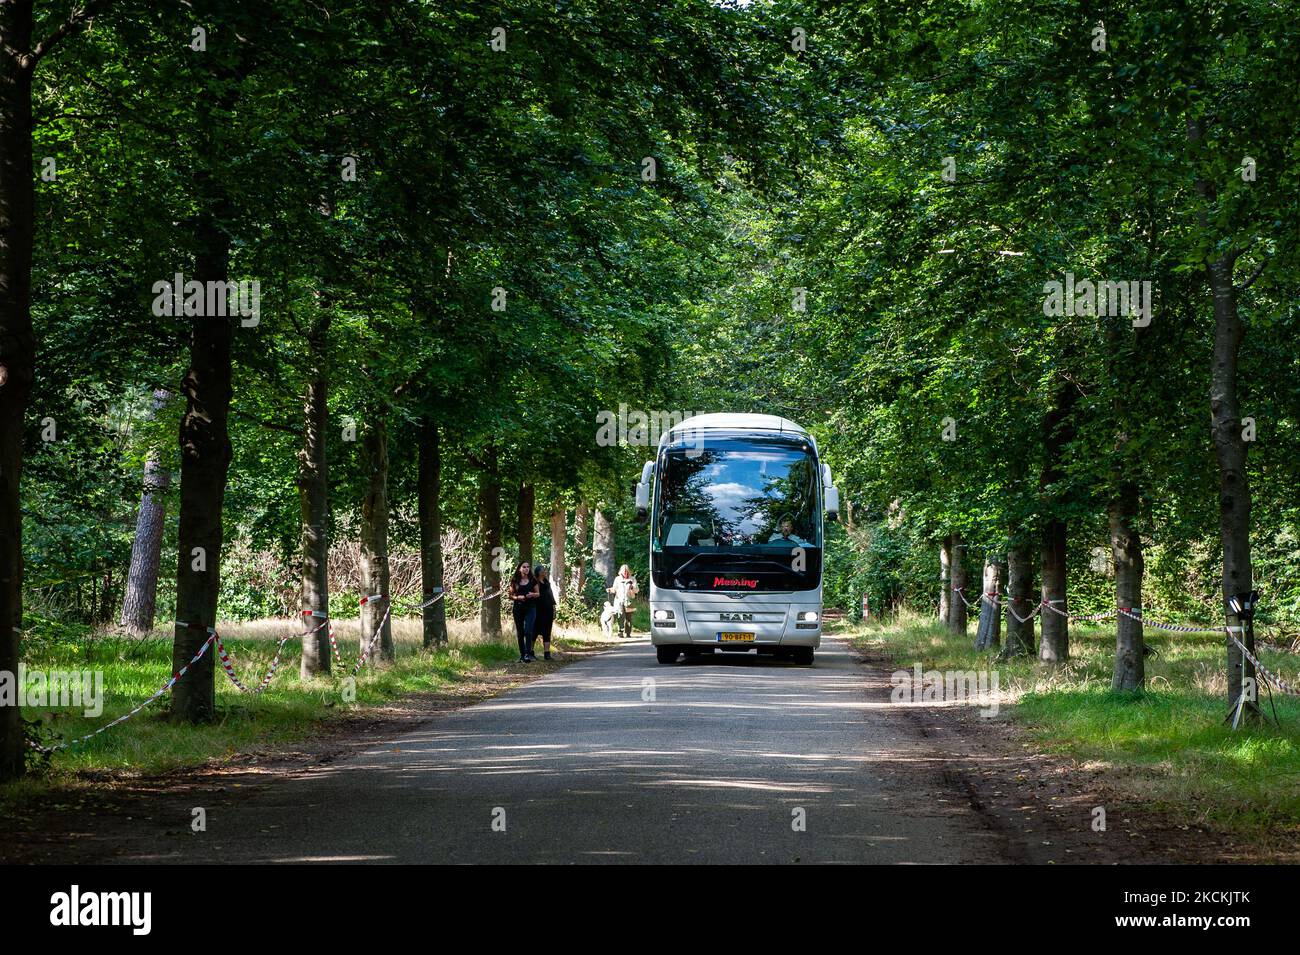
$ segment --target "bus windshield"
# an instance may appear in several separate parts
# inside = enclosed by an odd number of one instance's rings
[[[656,494],[652,550],[656,585],[684,589],[802,590],[816,587],[820,571],[821,526],[820,515],[820,471],[810,443],[793,436],[746,436],[726,439],[710,438],[707,447],[671,446],[662,452],[656,472]]]

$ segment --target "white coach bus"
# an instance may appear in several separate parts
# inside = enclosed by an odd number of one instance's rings
[[[635,498],[639,515],[650,517],[650,588],[651,634],[660,664],[674,664],[681,655],[753,651],[809,666],[822,637],[823,510],[830,521],[838,517],[838,491],[832,484],[829,467],[819,462],[815,441],[801,426],[781,417],[752,414],[705,414],[686,419],[662,435],[655,460],[645,463]]]

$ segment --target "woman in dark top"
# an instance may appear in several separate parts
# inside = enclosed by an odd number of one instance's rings
[[[532,661],[533,629],[536,613],[538,594],[538,587],[532,576],[527,562],[520,562],[507,588],[512,604],[514,620],[520,653],[520,662],[526,663]]]
[[[555,618],[556,608],[555,596],[550,581],[548,567],[540,564],[534,568],[533,578],[538,590],[533,635],[542,639],[544,648],[544,660],[552,660],[550,649],[552,634],[552,626]]]

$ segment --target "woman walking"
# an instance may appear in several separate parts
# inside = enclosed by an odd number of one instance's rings
[[[633,636],[632,623],[634,608],[633,603],[638,590],[637,584],[628,565],[623,564],[611,587],[607,587],[607,592],[613,595],[613,605],[615,613],[615,621],[619,630],[619,639]]]
[[[527,562],[520,562],[509,584],[508,593],[512,603],[513,614],[520,654],[520,662],[525,663],[532,661],[533,628],[537,610],[538,588]]]
[[[538,590],[538,597],[536,603],[536,614],[533,632],[534,637],[540,637],[543,643],[545,660],[552,660],[550,649],[552,636],[552,628],[556,612],[556,602],[547,566],[540,564],[534,568],[533,577]],[[532,645],[530,640],[529,652],[531,657]]]

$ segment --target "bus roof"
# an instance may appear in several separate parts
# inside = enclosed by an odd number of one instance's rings
[[[808,432],[795,422],[776,415],[740,413],[712,413],[693,416],[684,420],[665,433],[662,442],[672,441],[672,437],[682,432],[717,430],[741,431],[778,432],[812,440]]]

